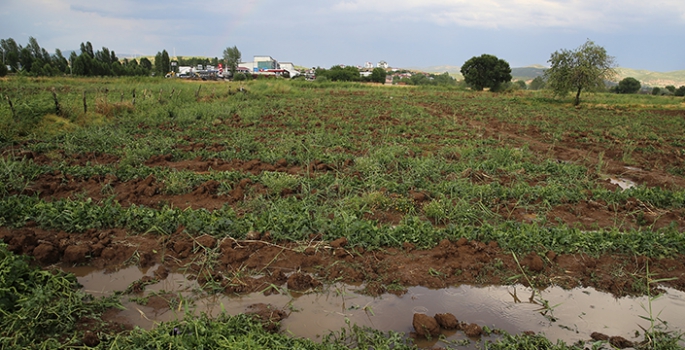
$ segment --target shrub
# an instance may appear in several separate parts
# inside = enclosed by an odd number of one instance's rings
[[[675,90],[674,95],[677,96],[685,96],[685,86],[680,86],[679,88]]]

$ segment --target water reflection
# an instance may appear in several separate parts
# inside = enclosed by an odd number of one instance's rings
[[[157,323],[182,318],[187,307],[198,315],[201,311],[216,317],[223,309],[230,314],[243,313],[249,304],[267,303],[290,312],[290,316],[282,322],[282,329],[294,335],[316,340],[331,330],[338,330],[346,326],[346,319],[355,324],[368,326],[384,331],[391,330],[408,333],[413,331],[411,323],[413,314],[418,312],[432,316],[437,313],[452,313],[459,321],[506,330],[511,333],[530,331],[544,334],[552,341],[560,339],[570,344],[580,340],[588,340],[591,333],[596,331],[633,340],[636,331],[649,327],[649,322],[639,317],[647,315],[647,297],[633,298],[617,298],[590,288],[580,288],[569,290],[553,287],[536,292],[524,286],[475,286],[465,285],[441,289],[430,289],[422,287],[412,287],[402,296],[387,294],[375,298],[356,293],[361,287],[342,284],[329,285],[320,292],[308,294],[288,293],[284,286],[278,287],[285,293],[266,296],[258,292],[241,296],[205,295],[195,281],[188,280],[181,273],[171,273],[165,280],[147,287],[142,296],[158,296],[166,305],[141,305],[133,301],[125,301],[125,308],[119,316],[140,327],[149,329]],[[64,268],[75,273],[87,292],[97,295],[106,295],[126,289],[130,284],[145,275],[151,275],[155,268],[146,270],[130,267],[111,273],[82,268]],[[653,302],[652,307],[672,329],[685,329],[685,293],[665,287],[667,293]],[[448,340],[457,341],[465,338],[462,332],[444,333]],[[547,302],[548,309],[542,307]]]

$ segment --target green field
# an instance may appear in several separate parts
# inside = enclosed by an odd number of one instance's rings
[[[71,237],[114,229],[155,240],[180,234],[239,240],[266,239],[272,242],[294,244],[319,239],[327,242],[346,237],[347,248],[362,252],[404,248],[432,249],[445,239],[455,242],[462,238],[485,243],[494,242],[505,254],[578,254],[592,256],[646,257],[654,261],[681,261],[685,251],[685,105],[683,98],[644,95],[584,94],[580,108],[573,107],[570,99],[554,99],[549,91],[518,91],[500,94],[436,87],[398,87],[356,84],[261,80],[246,83],[186,81],[171,79],[40,79],[13,77],[0,80],[0,224],[6,244],[23,228],[66,233]],[[244,347],[319,348],[325,345],[265,334],[240,317],[213,322],[207,319],[188,321],[208,334],[245,329]],[[169,348],[179,339],[167,336],[176,325],[164,325],[160,330],[103,336],[99,348]],[[671,269],[654,267],[659,276],[641,272],[633,286],[610,292],[621,294],[648,294],[655,278],[670,278],[663,282],[682,291],[685,287],[682,262]],[[389,347],[389,341],[401,343],[399,335],[385,336],[373,331],[356,329],[325,348],[350,345]],[[75,329],[50,329],[50,333],[34,335],[49,348],[61,343],[76,346],[81,338],[68,339],[59,335]],[[508,338],[510,348],[540,348],[544,338]],[[176,344],[184,347],[217,346],[230,340],[197,336],[198,343]],[[0,345],[21,347],[31,342],[3,331]],[[103,301],[93,302],[88,312],[100,313]],[[0,286],[0,298],[12,291],[13,286]],[[678,344],[676,339],[654,337],[669,345]],[[250,335],[258,334],[259,343],[249,344]],[[624,189],[615,183],[633,185]]]

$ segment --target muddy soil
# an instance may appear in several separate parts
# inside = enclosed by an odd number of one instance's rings
[[[444,241],[431,250],[416,250],[407,242],[402,249],[388,249],[368,252],[360,247],[346,247],[345,241],[323,242],[314,237],[308,244],[269,242],[268,233],[257,233],[244,243],[228,238],[219,241],[209,236],[192,238],[183,234],[183,227],[170,236],[130,235],[123,230],[113,229],[73,234],[45,230],[30,224],[20,229],[0,228],[0,236],[15,252],[35,256],[37,262],[46,265],[58,263],[77,264],[113,269],[124,264],[147,266],[159,263],[171,270],[197,261],[210,249],[218,259],[208,264],[193,264],[191,270],[202,283],[217,282],[229,293],[245,293],[260,290],[271,284],[289,283],[299,289],[317,288],[319,281],[340,280],[351,283],[366,283],[367,293],[377,295],[387,291],[402,291],[403,286],[441,287],[461,283],[514,283],[507,278],[521,273],[511,255],[504,252],[493,242]],[[41,174],[23,190],[23,194],[37,194],[44,200],[91,197],[95,202],[113,196],[122,206],[139,205],[158,207],[169,205],[184,208],[215,210],[227,204],[235,207],[250,197],[266,193],[268,189],[246,177],[268,171],[315,177],[333,171],[345,172],[353,163],[354,155],[336,165],[315,160],[307,164],[289,164],[284,158],[271,164],[256,160],[196,159],[177,160],[168,154],[153,156],[144,163],[148,166],[200,172],[239,171],[247,176],[226,185],[222,191],[217,181],[208,181],[193,187],[185,194],[167,194],[165,182],[153,176],[123,181],[112,175],[80,178],[58,172]],[[594,170],[600,162],[606,175],[650,187],[685,188],[685,179],[667,172],[668,167],[685,163],[678,148],[669,144],[649,143],[659,152],[644,152],[637,148],[631,156],[631,164],[623,163],[618,143],[580,142],[586,135],[566,136],[554,141],[535,127],[489,118],[471,118],[441,104],[420,104],[425,111],[434,115],[466,119],[470,127],[509,145],[529,147],[535,153],[554,156],[558,161],[582,164]],[[558,255],[554,251],[542,256],[534,254],[522,258],[523,264],[535,282],[543,285],[552,283],[566,287],[590,286],[619,295],[644,292],[636,281],[636,276],[644,276],[647,259],[643,257],[610,255],[595,258],[584,255]],[[561,222],[586,229],[609,228],[629,229],[644,227],[655,229],[671,225],[685,231],[685,209],[654,208],[632,197],[617,206],[591,200],[565,204],[550,208],[545,217],[549,223]],[[0,151],[5,158],[30,159],[39,164],[57,164],[63,162],[73,165],[101,164],[117,166],[118,156],[100,153],[68,154],[59,150],[43,153],[30,152],[26,144],[16,144]],[[667,283],[678,289],[685,289],[685,266],[683,257],[649,261],[651,271],[661,278],[677,278]],[[492,210],[504,219],[527,222],[539,219],[537,215],[506,201],[492,202]],[[185,151],[224,149],[221,143],[210,138],[201,143],[181,138],[175,148]],[[399,211],[375,209],[364,217],[382,224],[398,224],[404,215]],[[475,183],[498,181],[507,184],[507,173],[495,179],[481,172],[470,170],[463,174]],[[419,208],[431,200],[429,193],[410,191],[411,201]],[[295,271],[304,271],[317,277],[314,281],[286,276]],[[238,115],[221,122],[232,127],[244,126]],[[280,196],[302,196],[300,188],[285,188]],[[400,122],[386,115],[377,120],[381,124],[396,124]],[[608,179],[601,184],[612,191],[619,187]],[[281,123],[277,117],[266,116],[265,122]],[[440,141],[440,134],[430,134],[431,141]],[[246,277],[245,272],[258,273],[259,277]],[[159,129],[169,129],[175,126],[164,124]]]
[[[85,233],[73,234],[46,230],[36,227],[17,229],[1,227],[0,237],[15,253],[33,255],[38,263],[45,265],[58,263],[84,265],[113,270],[131,264],[144,267],[159,264],[165,268],[154,275],[159,279],[164,279],[168,271],[188,267],[187,272],[203,285],[219,286],[224,293],[278,292],[269,287],[287,284],[290,289],[301,291],[315,290],[324,282],[338,281],[353,284],[364,283],[366,294],[403,293],[408,286],[420,286],[440,288],[461,284],[497,284],[528,283],[522,276],[513,280],[509,277],[522,274],[512,255],[499,248],[496,242],[486,243],[461,239],[455,242],[444,239],[437,247],[427,250],[415,250],[409,242],[401,249],[391,248],[366,252],[362,247],[347,247],[342,241],[326,242],[313,240],[307,243],[289,243],[254,240],[239,241],[229,238],[218,240],[210,236],[191,237],[181,234],[162,237],[154,235],[129,235],[123,230],[91,230]],[[665,259],[649,259],[645,257],[609,255],[596,258],[580,254],[557,254],[551,251],[541,256],[533,252],[518,259],[533,283],[538,286],[557,285],[566,288],[588,286],[620,296],[646,293],[643,281],[648,263],[650,272],[661,278],[676,278],[664,284],[685,291],[685,259],[681,257]],[[209,255],[216,256],[216,260],[207,260]]]
[[[30,223],[23,228],[0,227],[0,238],[16,253],[34,256],[37,263],[46,266],[57,264],[87,265],[114,270],[127,265],[151,266],[158,263],[169,271],[189,267],[188,271],[200,284],[218,288],[224,293],[279,292],[269,287],[287,284],[288,288],[301,291],[316,290],[323,283],[337,281],[353,284],[363,283],[366,294],[403,293],[408,286],[439,288],[461,284],[529,284],[525,278],[509,279],[522,273],[512,255],[499,248],[496,242],[458,241],[443,240],[437,247],[427,250],[417,250],[408,242],[401,247],[367,251],[361,247],[349,247],[344,239],[331,242],[320,241],[317,236],[305,243],[271,242],[266,232],[243,241],[227,238],[220,240],[209,236],[191,237],[183,233],[183,227],[170,236],[132,235],[121,229],[91,230],[79,234],[47,230]],[[41,175],[20,193],[30,195],[38,194],[44,200],[91,197],[95,202],[112,196],[124,206],[135,205],[158,207],[169,204],[181,208],[216,210],[223,206],[240,204],[247,197],[266,193],[268,189],[246,177],[267,171],[310,176],[316,176],[332,171],[343,171],[352,164],[353,156],[337,165],[314,160],[308,164],[290,164],[284,159],[270,164],[255,160],[202,159],[176,160],[170,155],[156,155],[144,162],[148,166],[192,171],[199,173],[214,171],[241,171],[247,176],[228,184],[225,191],[220,190],[221,184],[213,180],[197,185],[184,194],[168,194],[164,183],[152,175],[124,182],[112,175],[79,178],[57,171]],[[629,164],[623,162],[619,139],[615,144],[582,142],[588,135],[566,136],[553,142],[536,128],[490,119],[481,120],[469,119],[470,127],[483,131],[483,136],[506,141],[507,145],[524,146],[541,155],[551,155],[559,161],[581,164],[595,170],[600,164],[604,175],[655,188],[681,189],[685,187],[685,178],[668,173],[669,168],[682,166],[685,161],[679,148],[668,144],[644,144],[658,150],[650,153],[636,149]],[[674,278],[664,284],[685,291],[685,255],[661,260],[635,256],[607,255],[597,258],[581,254],[560,254],[550,251],[542,255],[534,253],[519,258],[526,273],[536,286],[557,285],[567,288],[588,286],[620,296],[645,293],[644,284],[648,263],[650,272],[659,278]],[[561,222],[586,229],[617,227],[621,229],[648,227],[656,229],[671,225],[685,231],[685,209],[654,208],[631,197],[619,206],[610,206],[603,202],[589,200],[555,206],[546,214],[548,223]],[[97,153],[69,154],[59,151],[43,154],[30,151],[23,145],[15,145],[0,151],[4,158],[30,159],[39,164],[57,164],[61,162],[83,166],[89,164],[117,165],[118,156]],[[536,215],[505,201],[493,203],[493,211],[504,218],[524,222],[538,219]],[[393,210],[375,210],[365,217],[383,224],[398,224],[403,215]],[[224,147],[213,139],[202,143],[183,142],[175,148],[187,152],[203,149],[219,151]],[[474,183],[499,181],[506,185],[507,175],[494,179],[476,171],[465,174]],[[454,116],[458,112],[438,105],[422,105],[429,114]],[[427,193],[411,192],[411,199],[419,207],[431,199]],[[283,189],[281,196],[300,196],[302,188]],[[233,127],[246,126],[234,117],[222,122]],[[381,116],[379,123],[398,124],[397,120]],[[607,179],[602,185],[614,191],[619,187]],[[155,278],[166,279],[163,269]],[[440,136],[428,135],[432,141],[439,141]],[[338,132],[332,124],[329,131]],[[174,126],[160,126],[171,130]],[[408,133],[405,137],[419,136]]]

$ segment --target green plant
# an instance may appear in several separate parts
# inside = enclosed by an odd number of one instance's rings
[[[649,269],[649,261],[644,262],[646,271],[645,278],[647,297],[647,306],[641,305],[643,310],[647,312],[646,316],[640,315],[639,317],[650,322],[650,326],[646,329],[640,326],[644,332],[645,342],[647,343],[640,345],[644,348],[657,349],[667,349],[679,347],[679,343],[685,335],[676,331],[667,331],[667,327],[665,322],[659,318],[661,311],[655,314],[652,304],[662,294],[652,295],[652,290],[657,284],[677,279],[675,278],[669,278],[653,279],[654,275]]]
[[[31,265],[26,257],[14,255],[4,243],[0,243],[0,314],[0,348],[24,348],[41,344],[48,347],[53,347],[57,344],[76,344],[79,340],[76,325],[83,318],[96,318],[109,307],[121,307],[116,298],[103,298],[95,300],[78,289],[78,284],[74,275],[55,271],[47,271]],[[70,335],[61,341],[56,339],[66,334]]]
[[[508,278],[511,280],[517,279],[518,277],[523,276],[526,281],[530,287],[533,291],[534,295],[537,296],[536,302],[540,307],[539,312],[546,318],[552,322],[554,322],[557,320],[553,314],[554,309],[562,304],[550,305],[549,301],[544,298],[543,297],[539,289],[537,289],[525,271],[522,267],[515,253],[511,253],[518,267],[521,272],[520,276],[515,276]],[[533,302],[533,296],[529,299]]]

